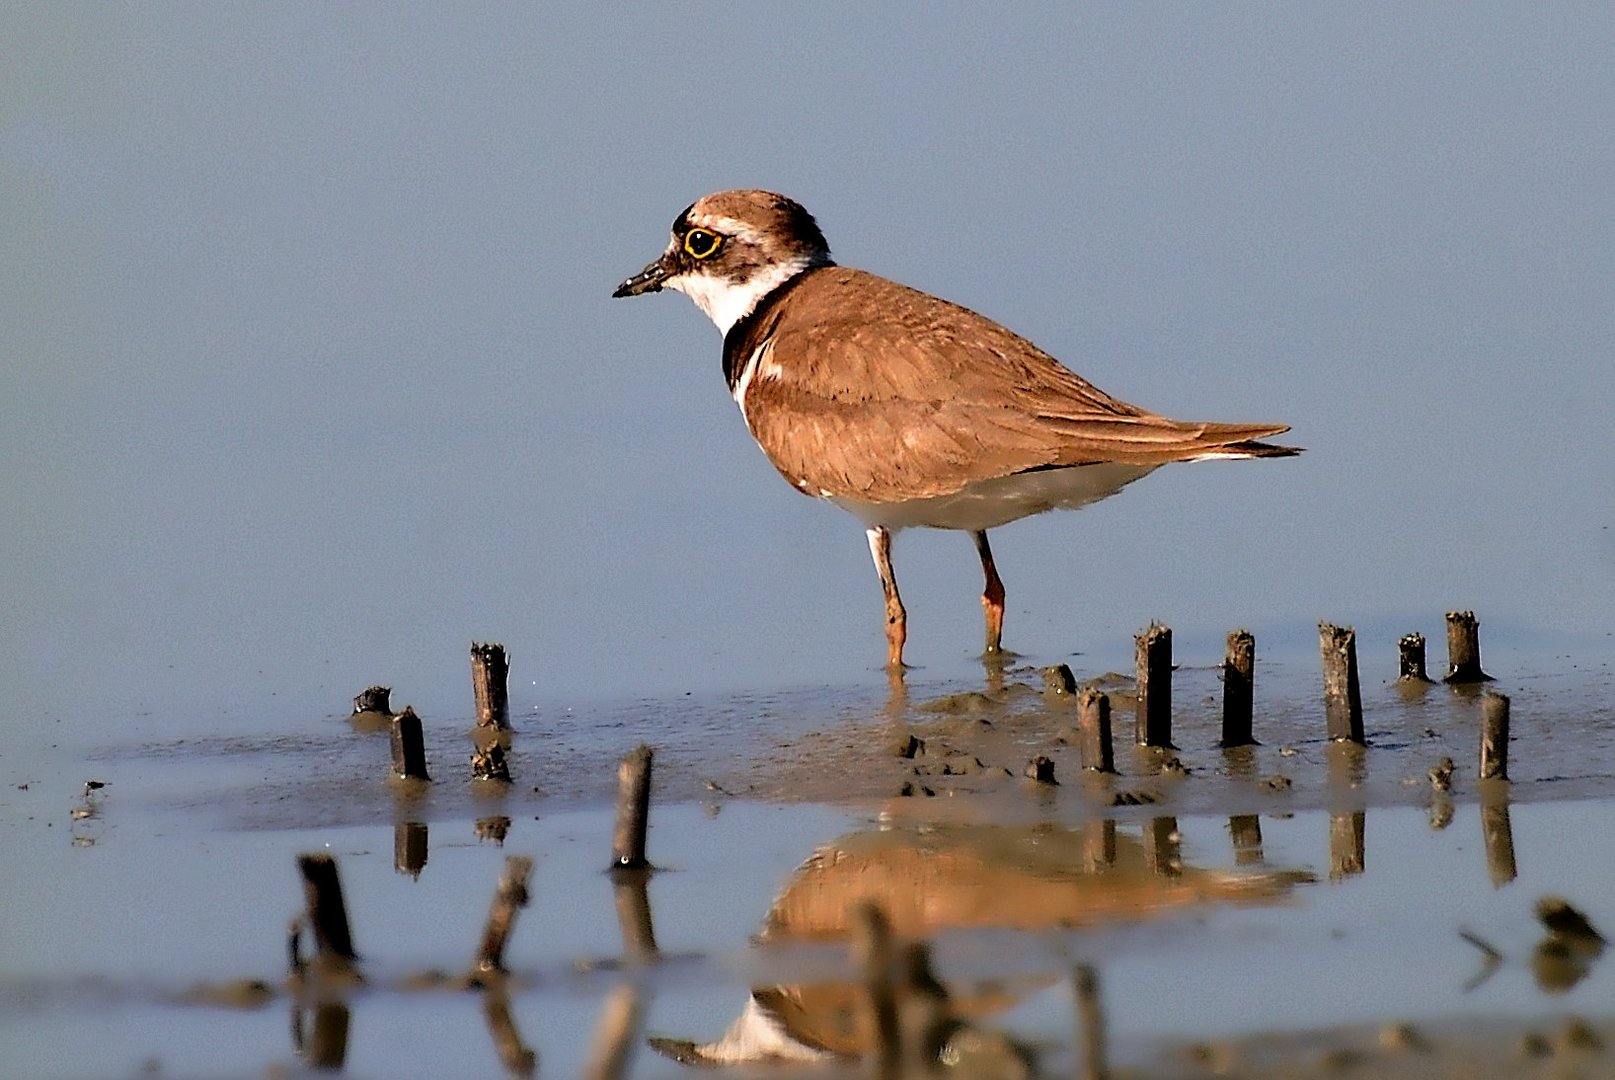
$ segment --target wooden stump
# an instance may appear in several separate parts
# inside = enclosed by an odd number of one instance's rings
[[[480,644],[472,642],[470,653],[474,696],[478,726],[505,732],[510,729],[508,698],[508,662],[504,646],[493,643]]]
[[[487,780],[510,783],[512,779],[509,769],[508,760],[503,748],[496,742],[474,750],[470,758],[472,780]]]
[[[1431,682],[1427,674],[1426,663],[1426,641],[1423,635],[1418,633],[1409,633],[1398,640],[1399,664],[1398,680],[1402,682],[1415,683],[1426,683]]]
[[[1084,769],[1102,773],[1114,773],[1110,702],[1107,695],[1089,686],[1080,694],[1078,705],[1078,732],[1080,757]]]
[[[1482,729],[1480,747],[1479,780],[1495,779],[1508,781],[1508,748],[1510,721],[1510,699],[1505,695],[1489,690],[1484,693],[1482,704]]]
[[[1224,702],[1221,746],[1226,748],[1256,744],[1253,734],[1253,689],[1255,650],[1254,636],[1248,631],[1241,629],[1228,634],[1223,671]]]
[[[641,745],[620,759],[618,770],[619,786],[613,842],[613,868],[640,869],[650,866],[646,857],[646,844],[653,758],[651,747]]]
[[[1076,680],[1070,666],[1061,664],[1043,668],[1041,672],[1044,682],[1043,695],[1050,697],[1060,697],[1074,695],[1077,690]]]
[[[391,724],[391,750],[392,768],[394,775],[402,779],[430,781],[425,754],[422,724],[412,707],[406,707],[404,712],[393,717]]]
[[[1172,637],[1170,627],[1153,623],[1144,633],[1135,636],[1135,648],[1137,687],[1136,712],[1136,741],[1140,745],[1172,749],[1171,720]]]
[[[359,715],[363,713],[372,712],[390,715],[390,687],[376,685],[370,687],[363,691],[353,699],[353,715]]]
[[[1347,741],[1359,744],[1365,743],[1358,671],[1355,649],[1355,632],[1350,628],[1344,628],[1321,622],[1319,626],[1328,739],[1336,741]]]
[[[1478,634],[1478,621],[1473,611],[1448,612],[1446,618],[1449,661],[1449,670],[1443,681],[1450,684],[1460,684],[1490,681],[1491,677],[1482,670]]]

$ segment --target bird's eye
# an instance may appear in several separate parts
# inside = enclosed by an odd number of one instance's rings
[[[683,245],[685,251],[692,257],[698,260],[709,258],[719,250],[722,244],[722,237],[707,230],[698,228],[691,230],[685,235]]]

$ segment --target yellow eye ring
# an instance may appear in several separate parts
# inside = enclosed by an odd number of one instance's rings
[[[688,231],[683,238],[683,250],[694,259],[701,260],[709,258],[717,253],[722,247],[723,237],[704,229],[696,228]]]

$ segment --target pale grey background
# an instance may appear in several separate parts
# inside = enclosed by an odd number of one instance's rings
[[[1607,657],[1615,591],[1611,449],[1615,268],[1615,14],[1592,4],[1440,7],[1402,4],[1029,9],[952,5],[402,7],[394,5],[5,5],[0,21],[0,724],[13,729],[45,720],[135,728],[219,715],[262,729],[282,710],[336,710],[371,680],[429,711],[466,713],[466,643],[488,637],[512,649],[518,702],[557,707],[593,697],[873,682],[882,653],[878,591],[855,520],[790,492],[752,444],[720,380],[716,332],[682,296],[611,301],[612,286],[660,250],[671,218],[704,191],[757,184],[791,193],[817,214],[839,258],[973,306],[1026,334],[1114,394],[1183,418],[1289,421],[1303,459],[1175,467],[1082,514],[1045,517],[994,534],[1010,597],[1007,641],[1039,662],[1121,648],[1153,616],[1210,656],[1234,624],[1306,648],[1320,616],[1383,630],[1434,629],[1449,606],[1479,608],[1491,641],[1551,640]],[[897,547],[919,677],[963,671],[979,642],[978,571],[966,537],[909,532]]]

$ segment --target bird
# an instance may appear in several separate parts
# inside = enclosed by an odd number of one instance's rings
[[[799,492],[851,511],[863,524],[884,597],[888,668],[903,670],[908,619],[891,562],[892,537],[903,528],[926,527],[970,532],[981,562],[986,656],[1001,656],[1005,592],[988,540],[988,530],[1052,509],[1074,509],[1108,497],[1167,462],[1292,456],[1299,448],[1260,441],[1289,430],[1286,424],[1182,422],[1152,413],[1106,394],[1029,341],[975,311],[863,270],[838,265],[816,220],[799,202],[777,192],[741,188],[707,194],[676,216],[665,251],[614,289],[615,299],[671,289],[686,294],[722,333],[722,372],[749,431],[778,472]]]

